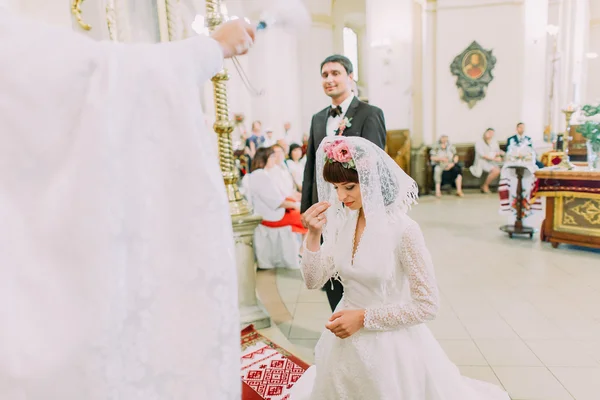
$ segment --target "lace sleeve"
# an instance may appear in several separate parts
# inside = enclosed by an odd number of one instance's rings
[[[303,252],[301,265],[303,278],[308,289],[316,289],[320,288],[333,276],[334,270],[334,266],[332,258],[323,254],[322,248],[317,252],[311,252],[306,247],[306,242],[303,245]]]
[[[419,226],[413,222],[403,233],[398,255],[401,267],[408,278],[412,300],[406,304],[393,304],[375,308],[366,308],[364,326],[368,330],[391,330],[400,327],[410,326],[425,322],[434,318],[439,306],[439,295],[434,273],[433,263],[427,249]]]

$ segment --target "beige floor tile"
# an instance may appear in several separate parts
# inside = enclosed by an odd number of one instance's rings
[[[318,340],[316,339],[290,339],[290,341],[295,347],[297,353],[300,358],[305,362],[309,364],[314,364],[314,349]]]
[[[534,353],[546,366],[567,367],[600,367],[600,365],[588,351],[583,343],[575,342],[571,340],[526,340],[527,344]]]
[[[470,378],[479,380],[491,383],[502,387],[501,383],[494,372],[491,367],[487,366],[459,366],[458,367],[462,375]]]
[[[325,292],[320,289],[311,290],[304,288],[301,290],[297,301],[301,303],[313,302],[320,303],[324,303],[328,304],[327,296]]]
[[[596,338],[596,340],[585,340],[578,342],[574,342],[576,343],[580,343],[583,348],[584,348],[585,352],[591,356],[593,358],[599,363],[600,363],[600,338]]]
[[[475,339],[475,343],[485,358],[491,366],[542,366],[543,364],[539,359],[522,340],[518,339],[514,340],[506,339]]]
[[[325,330],[325,326],[326,320],[319,318],[313,318],[311,319],[305,318],[300,320],[294,320],[291,327],[289,336],[290,340],[293,339],[318,339],[321,335],[321,333]]]
[[[427,324],[433,334],[438,340],[443,339],[471,339],[471,337],[458,318],[447,318],[443,319],[438,319],[428,322]]]
[[[317,318],[322,320],[326,322],[332,314],[330,307],[328,303],[302,303],[298,302],[294,314],[294,320],[309,318]]]
[[[535,400],[539,399],[548,400],[573,400],[573,397],[568,392],[548,369],[544,367],[492,367],[495,373],[504,387],[507,391],[512,399]]]
[[[543,317],[519,318],[512,318],[508,317],[504,319],[518,335],[523,339],[563,339],[568,338],[568,334],[556,324],[549,320]]]
[[[562,384],[573,396],[577,400],[598,400],[600,397],[600,367],[592,368],[580,368],[550,367],[550,370]]]
[[[600,321],[589,318],[581,318],[573,319],[568,313],[560,319],[551,319],[550,321],[564,331],[569,338],[587,340],[600,339]],[[598,303],[599,307],[600,303]]]
[[[479,319],[471,318],[466,319],[464,318],[460,318],[462,323],[473,339],[518,339],[519,337],[513,329],[500,317],[492,318],[486,317],[488,318],[477,318]]]
[[[441,346],[452,362],[459,366],[488,366],[487,362],[475,344],[472,340],[438,340]]]

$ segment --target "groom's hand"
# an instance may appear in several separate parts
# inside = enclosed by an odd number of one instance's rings
[[[364,327],[365,310],[343,310],[333,314],[325,326],[329,330],[339,338],[344,339],[349,337]]]

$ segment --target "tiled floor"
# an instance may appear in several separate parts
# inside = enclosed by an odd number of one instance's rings
[[[507,220],[497,213],[497,197],[469,193],[464,199],[448,196],[440,200],[430,197],[423,198],[410,214],[421,226],[434,260],[442,301],[440,314],[429,326],[449,356],[465,375],[502,385],[514,400],[549,400],[557,399],[600,400],[600,251],[565,246],[555,249],[538,239],[520,238],[510,239],[497,229]],[[300,355],[309,362],[313,362],[313,350],[330,312],[324,291],[308,291],[303,285],[299,270],[260,271],[261,297],[269,297],[266,305],[281,331],[297,348]],[[541,219],[529,223],[538,227]]]

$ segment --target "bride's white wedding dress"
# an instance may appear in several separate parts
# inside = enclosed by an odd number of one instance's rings
[[[320,201],[327,200],[331,205],[327,212],[327,223],[323,232],[324,243],[317,253],[303,249],[302,270],[307,287],[313,289],[321,288],[331,277],[340,277],[344,285],[344,295],[336,310],[351,309],[365,309],[364,327],[348,338],[340,339],[326,329],[315,347],[315,366],[310,367],[294,386],[291,400],[509,400],[508,395],[497,386],[463,377],[456,366],[450,361],[424,322],[435,318],[439,305],[439,296],[432,261],[418,224],[406,215],[406,206],[414,202],[417,190],[416,184],[381,149],[361,138],[338,138],[326,138],[317,152],[317,170],[322,170],[326,158],[322,148],[340,141],[348,145],[359,176],[362,205],[367,223],[361,238],[355,238],[358,212],[343,208],[332,186],[319,177],[318,184]],[[354,257],[352,256],[355,240],[359,242]]]
[[[308,399],[321,400],[342,400],[346,399],[367,400],[509,400],[507,394],[494,385],[462,377],[458,369],[448,358],[424,322],[435,318],[439,300],[432,264],[419,227],[415,222],[406,217],[395,224],[399,240],[395,257],[396,279],[391,286],[396,288],[388,294],[388,302],[384,303],[385,296],[380,283],[370,267],[370,260],[366,258],[360,244],[353,261],[340,266],[339,272],[344,284],[344,296],[336,311],[344,309],[366,309],[365,327],[347,339],[340,339],[326,329],[316,346],[315,363],[295,385],[292,400]],[[331,258],[321,257],[321,252],[311,253],[305,249],[302,266],[307,288],[320,288],[332,274],[333,266]],[[338,245],[348,249],[350,254],[357,217],[355,211],[350,218]]]

